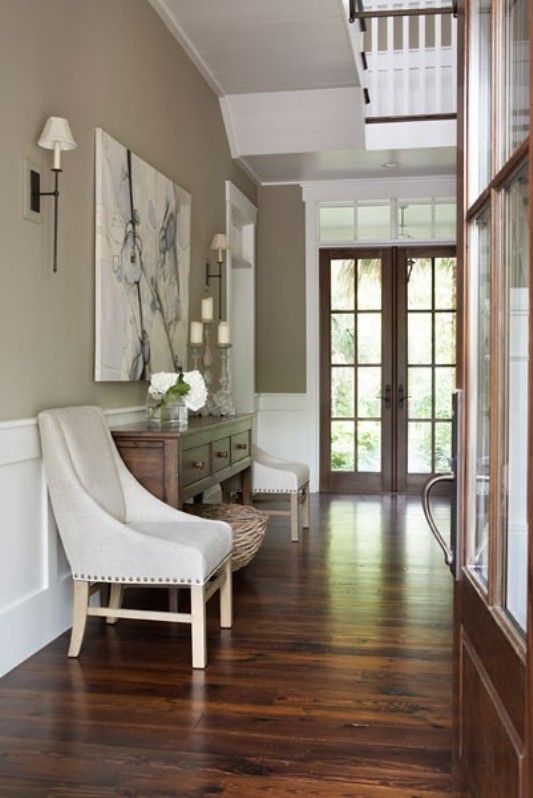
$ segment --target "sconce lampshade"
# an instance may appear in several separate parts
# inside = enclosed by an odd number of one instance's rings
[[[77,145],[73,137],[71,129],[68,120],[60,117],[49,117],[46,122],[38,142],[39,146],[48,149],[54,149],[57,142],[62,150],[73,150]]]
[[[214,234],[210,247],[211,250],[225,251],[228,249],[228,245],[226,236],[222,233]]]
[[[41,147],[54,150],[54,155],[53,170],[60,170],[61,150],[73,150],[77,145],[73,137],[68,120],[58,117],[49,117],[46,122],[38,142]]]

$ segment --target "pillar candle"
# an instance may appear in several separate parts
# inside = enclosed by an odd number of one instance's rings
[[[209,296],[202,299],[202,322],[208,322],[213,320],[213,297]]]
[[[230,336],[229,323],[224,321],[220,321],[218,327],[218,344],[230,344]]]
[[[201,321],[192,321],[190,327],[190,341],[191,345],[201,345],[203,341],[203,325]]]

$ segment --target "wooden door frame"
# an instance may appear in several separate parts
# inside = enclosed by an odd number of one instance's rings
[[[379,258],[382,263],[382,308],[383,330],[392,330],[391,310],[392,304],[390,293],[393,283],[392,274],[391,250],[390,246],[374,247],[355,246],[336,248],[321,248],[319,259],[319,372],[321,376],[319,388],[319,406],[320,444],[319,448],[320,492],[354,493],[353,481],[358,480],[357,494],[365,494],[389,492],[392,478],[392,457],[391,414],[382,413],[382,471],[381,486],[377,485],[379,475],[351,472],[336,472],[333,480],[331,469],[327,467],[331,457],[331,444],[329,425],[331,416],[330,347],[330,292],[329,265],[332,259],[342,259],[351,260]],[[382,335],[382,386],[387,383],[392,383],[392,359],[391,344],[386,335]]]
[[[464,658],[469,658],[478,669],[479,682],[496,711],[501,725],[493,730],[505,729],[509,746],[508,753],[513,749],[521,779],[521,798],[529,796],[528,783],[533,786],[533,457],[533,265],[533,237],[529,234],[529,313],[528,480],[528,622],[525,648],[506,613],[499,604],[501,588],[500,574],[494,569],[495,555],[501,545],[501,535],[491,531],[490,584],[488,598],[467,567],[468,516],[464,513],[460,533],[462,544],[458,553],[461,561],[461,579],[454,584],[454,695],[453,699],[454,753],[454,772],[457,788],[467,792],[467,778],[462,759],[461,703],[464,697]],[[496,131],[500,131],[500,104],[496,82],[492,79],[492,143],[493,161],[490,184],[473,203],[469,203],[467,174],[469,169],[467,127],[469,97],[468,80],[469,16],[466,0],[458,0],[458,40],[457,211],[457,247],[458,289],[458,341],[457,386],[468,389],[468,306],[467,261],[469,253],[468,227],[489,201],[492,209],[501,201],[496,195],[529,152],[529,139],[520,146],[499,171],[493,168],[502,142]],[[495,0],[493,4],[492,39],[496,44],[493,57],[493,77],[503,71],[502,32],[498,27],[504,0]],[[501,243],[500,215],[492,229],[491,258],[497,257],[496,268],[491,264],[492,290],[497,289],[502,263],[498,253]],[[500,414],[493,411],[491,415],[491,442],[497,453]],[[463,451],[467,452],[470,411],[466,403],[461,434]],[[529,159],[529,209],[533,208],[533,163]],[[533,73],[529,60],[530,132],[533,106]],[[499,495],[492,497],[491,526],[498,516]],[[529,0],[529,33],[530,47],[533,40],[533,1]],[[499,313],[494,313],[491,335],[501,335]],[[469,489],[467,469],[463,469],[464,477],[459,489],[464,496]],[[499,494],[499,490],[493,474],[493,494]],[[494,463],[495,452],[492,448],[490,461]],[[498,398],[493,392],[491,403]]]

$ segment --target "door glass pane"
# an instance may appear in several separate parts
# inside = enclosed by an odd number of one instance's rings
[[[408,472],[412,474],[425,473],[432,473],[432,426],[431,422],[415,422],[409,421],[407,426],[408,430]]]
[[[357,414],[359,418],[381,418],[381,367],[360,367],[357,371]]]
[[[435,425],[435,459],[434,470],[438,473],[445,473],[451,470],[451,433],[452,431],[451,422],[437,422]]]
[[[408,414],[410,419],[432,419],[432,399],[433,395],[432,386],[432,367],[408,367]]]
[[[492,20],[491,0],[472,0],[470,5],[471,29],[469,67],[469,150],[471,154],[469,187],[470,186],[469,198],[470,204],[488,184],[490,177],[491,131],[491,31]]]
[[[505,576],[505,603],[508,611],[522,630],[526,629],[528,537],[527,503],[528,467],[527,458],[528,420],[528,350],[529,298],[528,217],[529,213],[527,172],[525,168],[512,182],[506,192],[505,237],[505,347],[504,360],[506,377],[503,426],[504,430],[504,529],[506,553]]]
[[[456,258],[447,257],[445,258],[435,258],[435,308],[439,310],[451,309],[455,309],[456,305]]]
[[[356,208],[356,227],[358,240],[376,241],[390,239],[391,235],[391,220],[390,207],[389,203],[362,203],[358,202]]]
[[[412,258],[408,260],[407,305],[409,310],[429,310],[432,306],[432,268],[431,259],[427,258]]]
[[[354,390],[355,384],[354,377],[355,373],[353,368],[341,368],[331,368],[331,388],[332,396],[331,401],[332,407],[331,414],[333,418],[354,418],[355,394]]]
[[[357,302],[359,310],[381,310],[382,304],[381,271],[381,259],[360,259],[357,264],[358,293]]]
[[[353,310],[355,307],[355,260],[333,260],[331,263],[331,310]]]
[[[455,361],[456,335],[455,330],[455,313],[441,313],[435,313],[435,362],[439,364],[453,364]]]
[[[355,360],[355,315],[350,313],[336,314],[334,312],[331,316],[331,358],[332,364],[353,364]]]
[[[428,365],[432,363],[432,313],[408,313],[408,361],[410,365],[421,364],[426,364]]]
[[[505,5],[506,22],[505,61],[505,96],[507,103],[505,114],[506,128],[504,158],[507,159],[522,141],[526,140],[529,129],[529,43],[528,0],[506,0]]]
[[[408,339],[407,398],[407,459],[408,473],[415,474],[449,472],[450,442],[451,427],[447,420],[451,419],[451,403],[455,380],[456,340],[456,257],[413,258],[407,262]],[[417,310],[421,306],[428,310]]]
[[[337,241],[350,241],[354,240],[354,208],[352,203],[336,206],[321,206],[319,210],[319,232],[320,240],[324,242]]]
[[[331,421],[331,471],[354,471],[355,461],[355,422],[351,421]]]
[[[359,313],[357,320],[357,341],[358,363],[366,363],[379,364],[381,361],[381,313]]]
[[[360,472],[381,472],[381,422],[377,421],[358,421],[357,428],[357,470]]]
[[[452,419],[452,394],[455,389],[455,368],[436,367],[435,370],[435,417],[439,419]]]
[[[474,224],[471,233],[471,296],[470,361],[471,365],[470,386],[471,401],[470,414],[471,422],[470,437],[473,442],[470,470],[470,489],[472,497],[473,523],[473,536],[469,543],[469,564],[482,583],[486,583],[488,576],[489,505],[490,491],[489,471],[490,453],[490,427],[489,422],[491,367],[490,357],[491,349],[490,329],[491,313],[490,269],[490,225],[489,214],[486,210]]]

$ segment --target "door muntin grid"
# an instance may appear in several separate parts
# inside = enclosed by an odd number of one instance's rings
[[[400,410],[407,401],[407,474],[419,474],[443,473],[450,471],[452,419],[451,395],[455,387],[456,363],[456,257],[409,257],[407,264],[407,385],[405,390],[399,389]]]
[[[381,392],[383,368],[382,341],[383,306],[383,279],[381,258],[360,258],[356,259],[332,259],[330,274],[330,310],[331,449],[330,464],[331,472],[380,473],[382,469],[382,407]]]

